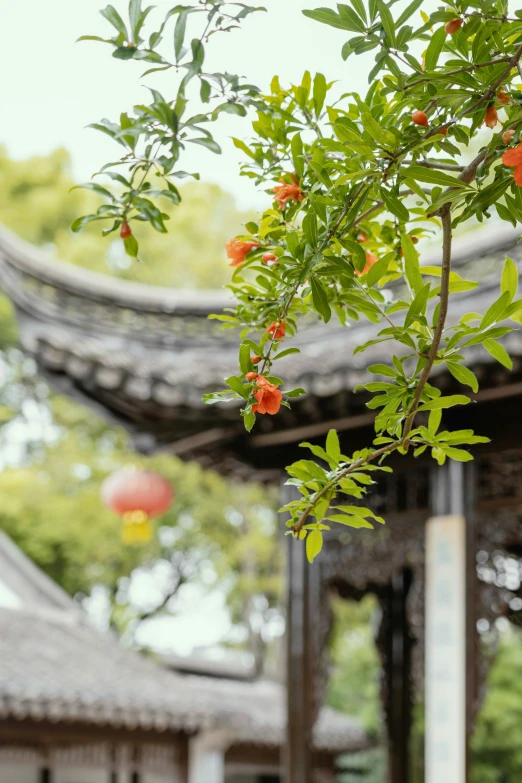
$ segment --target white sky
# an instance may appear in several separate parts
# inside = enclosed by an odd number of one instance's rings
[[[111,48],[104,44],[74,41],[82,34],[112,35],[110,25],[98,14],[106,0],[0,0],[0,68],[3,76],[0,85],[0,140],[15,158],[47,153],[58,146],[65,146],[72,153],[75,176],[83,182],[106,161],[119,157],[118,148],[111,140],[85,126],[104,117],[117,118],[119,113],[146,99],[147,93],[139,76],[150,65],[118,61],[111,57]],[[301,80],[303,70],[322,71],[329,80],[340,79],[344,89],[366,91],[367,74],[373,62],[374,52],[343,62],[339,51],[350,34],[315,22],[303,16],[301,11],[324,3],[314,0],[264,0],[269,13],[257,13],[245,22],[242,29],[230,34],[212,37],[209,51],[210,63],[218,68],[247,76],[249,81],[265,89],[274,73],[279,73],[282,83]],[[196,146],[182,165],[188,170],[200,170],[204,179],[217,182],[235,194],[241,207],[260,206],[261,202],[250,181],[239,177],[238,165],[241,155],[233,146],[229,136],[249,136],[248,120],[223,115],[216,136],[222,143],[224,155],[216,156]],[[160,84],[165,96],[169,94],[170,73],[148,76],[147,84]],[[161,10],[175,5],[174,0],[152,0],[159,19]],[[126,0],[112,0],[123,16],[127,5]]]

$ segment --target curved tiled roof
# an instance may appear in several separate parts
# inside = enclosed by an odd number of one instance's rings
[[[16,608],[6,608],[0,589],[0,718],[109,726],[115,728],[194,732],[217,728],[225,729],[230,744],[245,742],[271,746],[282,745],[285,735],[284,689],[278,683],[265,681],[245,682],[173,672],[131,650],[121,647],[111,635],[98,632],[91,627],[79,607],[14,546],[5,535],[0,534],[0,588],[9,589],[19,598]],[[368,744],[368,739],[358,721],[326,707],[321,713],[314,735],[316,748],[333,752],[358,749]]]
[[[225,729],[231,745],[243,742],[277,747],[285,741],[284,689],[277,683],[268,681],[244,682],[171,672],[132,651],[121,648],[115,640],[69,618],[42,619],[35,614],[16,610],[0,609],[0,718],[105,725],[115,728],[194,732],[216,728]],[[330,708],[322,708],[314,734],[315,749],[336,752],[356,750],[369,745],[368,738],[358,721]]]
[[[217,443],[234,454],[241,453],[244,436],[235,405],[203,406],[202,394],[222,387],[224,377],[237,371],[237,333],[221,329],[220,322],[206,318],[209,313],[220,312],[231,302],[225,292],[175,291],[122,281],[47,258],[42,252],[1,229],[0,234],[0,272],[2,286],[16,305],[23,347],[36,358],[42,370],[60,389],[109,414],[133,433],[137,447],[146,450],[168,444],[178,453],[194,455],[212,450]],[[259,436],[259,443],[273,431],[315,422],[365,414],[364,401],[350,393],[365,375],[368,364],[388,360],[388,344],[375,345],[363,354],[353,355],[354,348],[375,336],[376,326],[357,322],[348,328],[332,322],[327,325],[309,322],[293,342],[302,352],[283,359],[278,367],[287,387],[302,386],[308,395],[292,403],[292,411],[282,410],[278,417],[260,417],[253,434]],[[520,231],[501,225],[478,230],[455,242],[454,263],[462,275],[482,280],[481,289],[454,297],[451,316],[455,319],[468,310],[484,311],[498,293],[498,280],[506,249],[521,263],[522,253],[516,245]],[[469,358],[472,363],[490,363],[493,359],[479,346]],[[514,355],[522,355],[522,342],[516,332],[509,337],[508,346]],[[437,253],[421,258],[422,263],[437,263]]]

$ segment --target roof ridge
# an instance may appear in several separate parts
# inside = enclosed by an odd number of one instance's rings
[[[49,284],[74,294],[132,309],[145,310],[151,312],[173,313],[179,311],[205,316],[217,310],[221,310],[231,299],[230,292],[223,290],[207,290],[175,289],[139,283],[114,277],[63,261],[51,258],[40,248],[24,240],[4,226],[0,224],[0,258],[21,272],[45,284]]]
[[[7,561],[26,583],[29,583],[44,600],[44,604],[47,604],[47,610],[50,615],[58,615],[67,614],[73,617],[78,617],[81,611],[69,594],[55,582],[25,554],[5,532],[0,531],[0,560]],[[33,611],[39,614],[46,611],[45,607],[28,604],[26,598],[19,596],[24,605],[23,610],[28,612]],[[14,588],[6,582],[7,587]],[[16,594],[16,585],[13,590]]]

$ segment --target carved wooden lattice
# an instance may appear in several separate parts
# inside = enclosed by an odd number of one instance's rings
[[[425,521],[430,515],[430,468],[416,465],[406,471],[383,475],[364,502],[386,518],[386,525],[370,530],[332,532],[327,542],[321,569],[321,613],[314,625],[316,636],[314,646],[319,662],[316,686],[316,704],[320,703],[327,676],[325,649],[331,629],[332,615],[329,603],[330,590],[334,589],[343,597],[358,600],[366,593],[375,593],[384,607],[387,590],[394,574],[410,570],[412,578],[407,598],[408,635],[411,641],[411,668],[412,686],[422,693],[424,674],[424,549]],[[494,652],[495,622],[499,617],[506,617],[515,624],[522,625],[522,531],[522,448],[479,456],[475,462],[476,508],[468,510],[475,518],[477,571],[476,611],[477,625],[489,644],[480,646],[477,664],[478,685],[474,707],[475,715],[484,695],[487,676]],[[387,667],[385,635],[390,633],[389,618],[384,610],[379,645],[384,671]],[[384,678],[383,707],[387,704],[386,674]]]

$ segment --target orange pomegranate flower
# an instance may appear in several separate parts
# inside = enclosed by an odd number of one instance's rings
[[[485,114],[484,123],[488,127],[492,129],[497,125],[498,121],[498,116],[496,108],[492,106],[487,109]]]
[[[509,104],[511,100],[511,96],[509,94],[502,90],[500,90],[497,95],[497,99],[498,101],[501,105],[505,105]]]
[[[371,253],[366,253],[366,263],[362,271],[355,269],[355,276],[361,276],[367,273],[371,268],[378,260],[376,256]]]
[[[285,321],[276,321],[271,323],[265,331],[269,333],[273,340],[278,340],[284,337],[286,333],[286,326]]]
[[[276,385],[269,382],[264,375],[259,375],[256,381],[257,388],[253,391],[257,402],[252,408],[253,413],[276,415],[280,409],[283,395]]]
[[[300,188],[298,182],[287,183],[281,178],[281,185],[276,186],[273,188],[274,198],[278,203],[279,209],[284,209],[288,200],[298,202],[302,201],[305,197]]]
[[[515,167],[514,174],[514,180],[517,185],[522,186],[522,144],[517,145],[519,146],[510,149],[505,152],[502,157],[502,163],[509,167]]]
[[[510,144],[512,139],[515,134],[515,130],[513,129],[509,129],[504,132],[502,136],[502,140],[505,145]]]
[[[244,262],[247,255],[252,249],[259,247],[259,243],[250,241],[243,241],[233,238],[225,246],[227,256],[230,260],[230,266],[234,267],[239,266]]]

